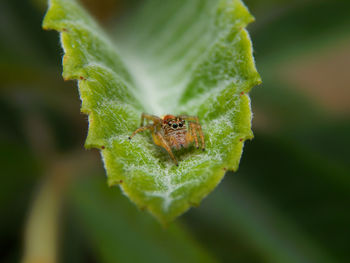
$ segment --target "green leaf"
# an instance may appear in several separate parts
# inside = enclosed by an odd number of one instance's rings
[[[252,138],[250,100],[247,94],[253,86],[260,83],[260,78],[255,68],[249,36],[244,27],[254,19],[240,0],[199,0],[189,1],[153,0],[145,1],[139,9],[133,11],[123,20],[111,26],[107,35],[77,2],[69,0],[51,0],[49,9],[44,20],[44,28],[61,31],[61,41],[65,54],[63,60],[63,78],[68,79],[78,79],[83,112],[89,114],[89,131],[85,146],[100,148],[107,173],[109,185],[119,184],[126,195],[141,208],[148,210],[163,223],[169,222],[193,205],[198,205],[203,198],[214,189],[223,177],[226,170],[237,170],[243,148],[244,140]],[[175,153],[180,167],[175,166],[165,151],[154,145],[148,132],[139,134],[129,141],[128,137],[139,125],[141,112],[159,115],[170,114],[185,114],[198,116],[203,128],[207,147],[205,153],[192,147]]]

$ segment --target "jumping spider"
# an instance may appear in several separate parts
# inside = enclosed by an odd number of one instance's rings
[[[178,167],[178,163],[171,149],[172,148],[178,149],[188,147],[191,143],[195,142],[197,149],[199,148],[198,135],[201,141],[202,150],[205,151],[205,145],[204,138],[201,126],[199,123],[198,117],[194,116],[190,116],[182,115],[178,116],[170,115],[166,115],[162,118],[152,115],[142,113],[141,118],[141,124],[139,128],[133,132],[133,134],[129,137],[130,141],[136,133],[141,132],[146,130],[150,130],[155,144],[165,149]],[[144,122],[145,118],[147,121],[151,121],[154,123],[144,126]],[[185,121],[189,121],[187,126]]]

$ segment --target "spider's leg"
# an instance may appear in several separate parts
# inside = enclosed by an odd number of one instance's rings
[[[199,136],[201,140],[202,149],[204,152],[205,148],[205,142],[204,137],[201,126],[198,122],[198,124],[196,124],[196,129],[198,132]]]
[[[194,137],[192,133],[192,130],[189,126],[188,131],[186,135],[186,140],[188,144],[193,142],[194,141]]]
[[[159,146],[164,148],[167,151],[174,162],[177,167],[178,165],[178,163],[170,147],[166,141],[163,136],[160,132],[152,132],[152,136],[155,144]]]
[[[189,124],[191,133],[193,138],[194,139],[196,148],[198,149],[199,147],[197,135],[197,134],[196,130],[197,132],[196,124],[191,122]]]
[[[154,129],[154,124],[150,124],[150,125],[140,127],[136,130],[135,130],[131,136],[129,137],[130,141],[137,133],[147,130],[152,129]]]
[[[198,142],[197,131],[201,140],[202,148],[202,150],[205,150],[205,142],[204,137],[201,126],[199,122],[199,120],[197,116],[193,116],[181,115],[178,117],[184,120],[186,120],[190,122],[190,126],[191,130],[195,130],[192,133],[194,137],[196,144],[197,149],[198,147],[198,145],[197,140]],[[194,122],[191,122],[192,121]]]
[[[157,116],[144,113],[142,113],[141,118],[141,126],[140,124],[141,128],[144,124],[144,119],[148,120],[152,120],[154,124],[155,123],[160,123],[161,121],[162,120],[158,117]]]

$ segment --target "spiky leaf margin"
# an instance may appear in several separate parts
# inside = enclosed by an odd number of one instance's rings
[[[141,208],[147,209],[163,223],[171,221],[192,206],[199,205],[200,201],[218,185],[227,170],[237,170],[242,152],[244,141],[252,138],[250,101],[248,93],[253,86],[261,82],[254,63],[250,38],[244,27],[254,19],[240,0],[175,1],[169,0],[148,0],[122,23],[116,25],[106,33],[76,1],[68,0],[50,0],[48,12],[45,17],[43,27],[59,31],[64,52],[63,63],[63,78],[78,80],[83,112],[89,115],[89,130],[86,144],[87,148],[95,147],[101,149],[109,185],[119,184],[124,193]],[[144,111],[152,114],[183,113],[199,116],[205,135],[207,148],[205,152],[191,148],[177,153],[180,166],[176,167],[165,152],[155,146],[147,133],[135,136],[132,142],[128,141],[128,136],[139,126],[140,113]]]

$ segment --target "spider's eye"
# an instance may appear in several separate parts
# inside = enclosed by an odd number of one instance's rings
[[[171,122],[168,122],[168,125],[171,126],[172,125]]]
[[[183,123],[181,121],[179,124],[179,127],[183,127]]]
[[[173,124],[172,126],[175,130],[178,126],[177,124]]]

